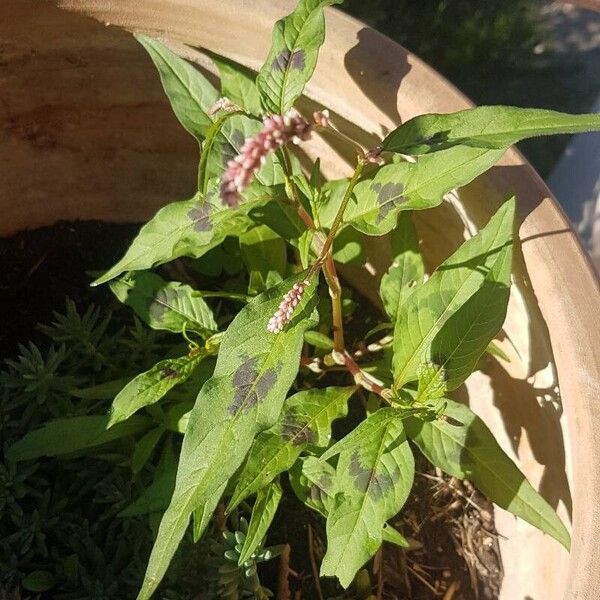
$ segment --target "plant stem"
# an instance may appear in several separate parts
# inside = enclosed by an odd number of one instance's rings
[[[315,224],[312,218],[301,203],[299,196],[297,187],[291,176],[292,170],[291,162],[287,148],[283,147],[278,153],[284,165],[284,175],[287,187],[289,187],[292,197],[291,199],[298,214],[308,229],[315,229]]]
[[[364,158],[359,155],[354,172],[349,182],[339,208],[326,239],[322,250],[320,260],[323,260],[329,252],[339,229],[343,222],[344,213],[352,196],[352,193],[361,176],[365,163]]]

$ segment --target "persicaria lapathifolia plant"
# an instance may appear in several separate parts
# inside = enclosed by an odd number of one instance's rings
[[[384,541],[404,545],[402,534],[385,523],[402,509],[413,483],[415,446],[434,465],[453,477],[469,479],[494,502],[570,547],[569,534],[559,518],[502,450],[485,424],[466,406],[449,397],[473,371],[502,328],[510,292],[515,199],[505,202],[487,224],[427,277],[411,217],[412,211],[435,207],[454,189],[466,184],[495,164],[510,145],[529,136],[600,130],[600,115],[571,115],[545,110],[485,106],[448,114],[424,114],[398,126],[374,148],[363,148],[335,129],[335,117],[324,111],[305,118],[294,106],[314,70],[324,35],[323,8],[336,0],[301,0],[293,13],[275,25],[270,53],[257,75],[211,54],[221,74],[221,90],[217,90],[202,74],[154,39],[137,36],[155,63],[176,116],[201,145],[198,191],[193,198],[164,206],[140,231],[123,258],[95,283],[109,282],[118,297],[152,327],[183,334],[190,344],[188,354],[164,360],[126,385],[114,400],[106,433],[125,424],[143,409],[170,428],[170,410],[155,410],[168,391],[190,380],[203,364],[210,374],[200,380],[192,410],[179,414],[176,430],[184,434],[174,487],[160,524],[139,600],[152,597],[191,521],[194,539],[201,539],[220,504],[222,516],[255,497],[239,565],[252,556],[266,536],[283,492],[279,478],[287,475],[297,496],[326,519],[327,545],[320,575],[337,577],[345,588]],[[345,343],[344,297],[336,265],[361,259],[336,244],[342,238],[362,249],[365,236],[386,236],[395,256],[378,289],[386,314],[374,331],[385,335],[374,345],[373,356],[357,356]],[[187,285],[165,281],[148,270],[180,257],[191,257],[200,266],[226,261],[232,242],[247,273],[237,276],[245,288],[196,291]],[[356,150],[356,165],[351,178],[323,182],[318,159],[308,170],[294,153],[317,128],[325,129]],[[332,421],[347,418],[347,402],[356,394],[368,394],[367,409],[344,438],[332,440]],[[204,299],[219,295],[233,306],[245,305],[233,317],[216,317]],[[327,388],[318,384],[330,371],[340,374]]]

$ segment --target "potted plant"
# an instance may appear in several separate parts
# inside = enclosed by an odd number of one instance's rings
[[[463,383],[502,326],[509,295],[515,202],[509,199],[482,228],[483,203],[468,202],[465,224],[480,230],[438,268],[427,282],[411,222],[402,212],[438,206],[446,194],[469,183],[499,160],[510,144],[530,134],[574,132],[598,127],[598,117],[487,107],[446,115],[426,115],[407,121],[370,146],[355,143],[336,124],[336,118],[319,109],[308,118],[290,110],[312,74],[324,33],[323,3],[301,2],[293,14],[277,24],[270,53],[257,78],[214,56],[228,98],[221,97],[207,80],[158,41],[139,37],[158,67],[178,120],[203,144],[196,197],[163,208],[142,230],[123,259],[97,282],[112,281],[115,294],[151,322],[148,300],[161,294],[199,305],[192,291],[159,281],[143,271],[182,255],[200,257],[228,236],[279,234],[294,247],[295,262],[305,269],[287,279],[288,270],[251,266],[251,292],[266,290],[243,309],[223,334],[213,335],[217,325],[204,315],[172,326],[185,335],[187,327],[205,340],[203,347],[194,341],[178,367],[160,364],[139,378],[169,380],[160,394],[141,395],[137,377],[116,396],[107,431],[181,382],[205,357],[219,353],[213,377],[203,384],[198,402],[188,418],[174,493],[158,534],[141,597],[148,597],[156,589],[193,515],[195,536],[200,537],[225,493],[230,512],[251,493],[258,493],[245,541],[238,540],[237,558],[242,566],[261,541],[282,493],[275,476],[290,469],[297,493],[328,517],[328,548],[322,564],[322,575],[337,576],[346,588],[367,559],[377,551],[383,537],[404,545],[402,537],[384,525],[402,506],[413,479],[409,437],[435,465],[454,476],[470,478],[498,503],[569,545],[569,534],[544,500],[531,487],[471,411],[447,398],[447,392]],[[334,261],[347,262],[347,247],[365,243],[356,232],[377,238],[391,232],[395,261],[381,280],[380,294],[394,333],[381,350],[391,359],[391,367],[374,375],[358,364],[344,343],[340,284]],[[371,393],[365,413],[348,436],[331,446],[329,426],[355,388],[341,387],[302,391],[286,401],[292,412],[283,410],[285,396],[296,374],[305,337],[314,348],[333,344],[320,361],[305,363],[321,370],[338,365],[352,376],[355,386]],[[318,128],[342,154],[357,157],[352,176],[323,182],[317,165],[307,177],[288,151],[290,143],[313,140]],[[309,332],[320,326],[314,309],[321,272],[332,300],[332,341]],[[304,484],[325,475],[339,486],[329,500],[316,507]],[[28,456],[40,430],[10,448],[13,460]],[[289,452],[293,453],[264,474],[262,452]],[[497,172],[482,183],[490,188],[497,176],[518,188],[519,176]],[[321,405],[335,408],[323,424],[309,411]],[[296,433],[316,433],[302,418],[315,420],[318,435],[298,441]],[[332,104],[338,109],[348,100],[336,96]],[[382,272],[381,263],[360,271]],[[320,150],[316,143],[305,150],[309,156]],[[524,277],[518,261],[513,277]],[[326,104],[323,90],[313,95]],[[223,154],[231,156],[223,172]],[[360,89],[371,91],[364,79]]]

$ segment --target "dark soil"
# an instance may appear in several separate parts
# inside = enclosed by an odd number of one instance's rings
[[[502,569],[491,504],[467,483],[458,481],[436,472],[414,449],[417,456],[417,473],[413,492],[402,512],[392,523],[411,543],[411,549],[403,550],[387,544],[367,568],[361,591],[352,589],[353,597],[366,599],[370,593],[380,599],[425,600],[435,598],[446,600],[493,600],[497,598],[502,578]],[[102,288],[89,288],[94,273],[106,269],[122,255],[137,229],[136,225],[110,224],[94,221],[59,223],[54,226],[20,233],[12,238],[0,239],[0,286],[3,298],[0,337],[0,359],[16,354],[18,344],[37,339],[36,323],[51,321],[53,310],[62,310],[67,295],[80,307],[114,301],[109,292]],[[274,590],[280,590],[278,597],[286,598],[287,590],[279,587],[283,574],[288,573],[289,598],[315,600],[342,598],[342,590],[331,580],[322,581],[318,590],[313,574],[323,556],[326,536],[324,522],[300,503],[289,488],[281,504],[269,537],[269,544],[290,544],[289,561],[271,562],[261,567],[264,583]],[[360,406],[352,406],[350,411],[361,410]]]
[[[112,265],[124,252],[139,226],[130,224],[108,224],[97,221],[60,222],[53,226],[21,232],[10,238],[0,239],[0,290],[1,296],[0,359],[16,355],[18,344],[37,340],[39,335],[35,326],[40,322],[51,322],[53,310],[64,310],[65,296],[73,299],[79,307],[85,307],[92,302],[97,304],[109,301],[111,294],[106,288],[91,288],[92,273],[102,271]]]

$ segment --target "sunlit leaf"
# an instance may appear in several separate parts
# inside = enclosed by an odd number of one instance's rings
[[[112,428],[116,424],[127,419],[133,414],[142,408],[156,403],[168,393],[173,387],[189,378],[197,367],[209,354],[204,348],[195,348],[187,355],[182,357],[160,361],[149,370],[138,375],[127,384],[114,399],[110,409],[110,419],[107,426]]]
[[[283,412],[278,422],[271,428],[258,435],[253,445],[243,468],[237,477],[237,483],[229,504],[229,511],[247,497],[264,487],[280,473],[290,468],[308,445],[327,446],[331,435],[331,425],[334,420],[347,415],[347,403],[356,388],[350,387],[330,387],[321,389],[315,388],[298,392],[286,400]]]
[[[282,297],[295,282],[302,281],[306,274],[302,273],[285,281],[249,302],[231,323],[223,337],[213,377],[204,384],[190,415],[182,447],[175,488],[171,502],[163,517],[149,563],[139,599],[148,599],[159,584],[187,528],[192,512],[201,510],[204,515],[210,515],[218,503],[225,485],[243,462],[256,435],[272,426],[279,419],[285,396],[298,371],[304,331],[316,325],[315,296],[315,282],[308,286],[291,320],[279,334],[272,334],[267,331],[267,323],[278,307]],[[209,522],[204,516],[201,520],[203,526]]]
[[[380,285],[380,294],[386,312],[394,323],[404,303],[418,284],[422,283],[425,272],[424,262],[420,253],[418,239],[410,213],[404,211],[398,215],[398,225],[390,234],[394,259],[391,266],[383,276]]]
[[[194,290],[190,286],[175,282],[167,282],[157,275],[147,271],[131,272],[110,282],[110,288],[119,300],[132,308],[141,319],[153,329],[171,331],[180,334],[183,330],[194,331],[205,336],[215,332],[218,328],[211,309],[202,298],[194,294]]]
[[[141,34],[134,34],[136,38],[144,47],[149,54],[158,70],[165,92],[168,97],[174,112],[180,122],[186,130],[201,142],[214,119],[208,113],[219,97],[218,90],[193,66],[156,40]]]
[[[258,491],[256,499],[252,511],[251,518],[245,540],[239,556],[238,563],[241,566],[249,559],[261,544],[272,522],[284,491],[276,480]]]
[[[415,155],[438,151],[458,145],[491,149],[505,148],[525,138],[556,134],[570,134],[596,130],[600,130],[600,114],[583,114],[573,115],[549,110],[503,106],[482,106],[447,114],[428,114],[417,116],[404,123],[387,135],[382,145],[385,150]]]
[[[467,406],[448,400],[445,413],[450,419],[443,418],[431,421],[422,421],[413,417],[407,418],[405,423],[407,434],[418,446],[431,463],[450,475],[462,479],[468,479],[476,485],[478,489],[499,506],[507,510],[557,539],[563,545],[568,549],[570,545],[570,538],[566,529],[552,508],[534,489],[512,461],[503,451],[486,425]]]
[[[448,321],[482,286],[488,273],[502,268],[511,252],[515,203],[512,199],[502,205],[484,228],[476,235],[461,245],[455,253],[439,266],[427,282],[419,287],[409,296],[397,318],[394,332],[393,357],[394,381],[397,388],[409,381],[416,380],[419,366],[424,363],[436,361],[431,350],[434,339]]]
[[[107,282],[124,272],[148,269],[183,256],[199,257],[222,242],[229,235],[238,235],[254,224],[247,214],[253,209],[275,198],[277,193],[274,189],[260,186],[250,186],[244,193],[244,200],[236,209],[224,205],[215,189],[211,189],[203,199],[198,195],[191,199],[172,203],[159,210],[153,218],[143,226],[121,260],[106,273],[95,281],[95,285]]]
[[[262,104],[266,111],[275,114],[283,114],[289,110],[300,95],[313,73],[316,65],[319,50],[325,38],[325,22],[323,12],[325,6],[338,3],[342,0],[300,0],[293,12],[276,23],[273,31],[271,48],[264,64],[255,80],[261,96]]]
[[[384,408],[370,415],[349,434],[322,455],[321,461],[339,454],[336,470],[337,492],[327,518],[327,550],[321,565],[321,576],[336,576],[343,587],[347,588],[352,582],[357,571],[376,553],[382,542],[383,527],[387,520],[397,514],[404,504],[412,486],[414,474],[414,459],[404,432],[401,413],[392,408]]]
[[[404,210],[420,210],[435,207],[441,203],[444,195],[453,189],[467,184],[494,165],[503,154],[505,150],[490,150],[460,146],[432,154],[419,157],[416,162],[402,162],[390,164],[381,167],[370,177],[358,183],[354,189],[355,202],[350,202],[344,216],[344,222],[369,235],[382,235],[389,232],[396,226],[398,213]],[[342,200],[336,193],[325,206],[329,208],[321,213],[322,220],[324,214],[330,215],[336,204]]]

